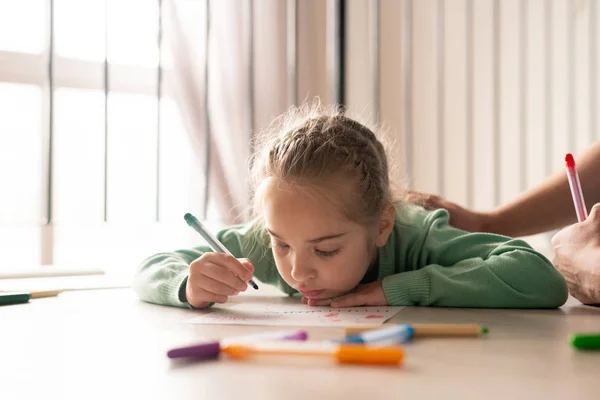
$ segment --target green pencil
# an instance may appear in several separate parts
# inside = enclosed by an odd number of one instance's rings
[[[12,293],[0,293],[0,305],[9,305],[23,303],[27,303],[31,297],[30,293],[22,292],[14,292]]]

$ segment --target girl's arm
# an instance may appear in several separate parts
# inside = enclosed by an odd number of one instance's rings
[[[532,249],[526,242],[493,234],[471,233],[448,226],[448,213],[444,210],[439,210],[431,213],[425,220],[425,228],[422,235],[411,244],[416,248],[409,252],[407,269],[414,270],[388,276],[383,279],[383,287],[386,298],[391,305],[426,305],[452,307],[522,308],[554,308],[563,305],[568,296],[567,287],[563,278],[546,258]]]
[[[190,307],[185,297],[185,289],[189,272],[190,264],[205,253],[212,251],[207,247],[197,247],[197,248],[166,253],[158,253],[143,261],[136,272],[132,286],[141,300],[158,304],[182,307]],[[236,258],[249,258],[255,268],[254,276],[263,283],[279,285],[280,289],[286,293],[290,293],[291,289],[279,276],[272,258],[271,251],[260,237],[252,223],[223,230],[218,233],[217,237]]]

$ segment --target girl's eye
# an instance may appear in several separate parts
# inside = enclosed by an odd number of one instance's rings
[[[315,251],[317,255],[324,257],[331,257],[335,256],[339,254],[341,249],[337,249],[330,251],[325,251],[316,249]]]
[[[282,243],[277,243],[273,242],[272,245],[272,247],[275,247],[279,249],[288,249],[289,247],[289,245]]]

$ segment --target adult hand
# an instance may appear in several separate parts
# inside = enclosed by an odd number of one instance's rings
[[[481,232],[486,230],[487,223],[489,218],[488,214],[467,209],[436,195],[429,194],[412,191],[409,191],[407,196],[410,203],[420,205],[429,210],[433,210],[441,208],[446,209],[449,213],[450,219],[449,221],[452,226],[470,232]]]
[[[600,304],[600,202],[593,207],[589,216],[584,222],[574,224],[559,231],[552,239],[554,254],[553,264],[564,277],[568,285],[570,294],[585,304]]]

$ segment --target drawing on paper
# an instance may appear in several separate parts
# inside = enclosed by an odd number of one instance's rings
[[[245,304],[239,304],[226,308],[215,307],[205,314],[191,318],[186,322],[202,324],[230,324],[253,325],[279,325],[302,326],[335,326],[358,325],[377,325],[383,323],[400,311],[403,307],[391,307],[387,306],[377,307],[356,307],[346,308],[312,307],[302,304],[264,304],[249,303]]]

